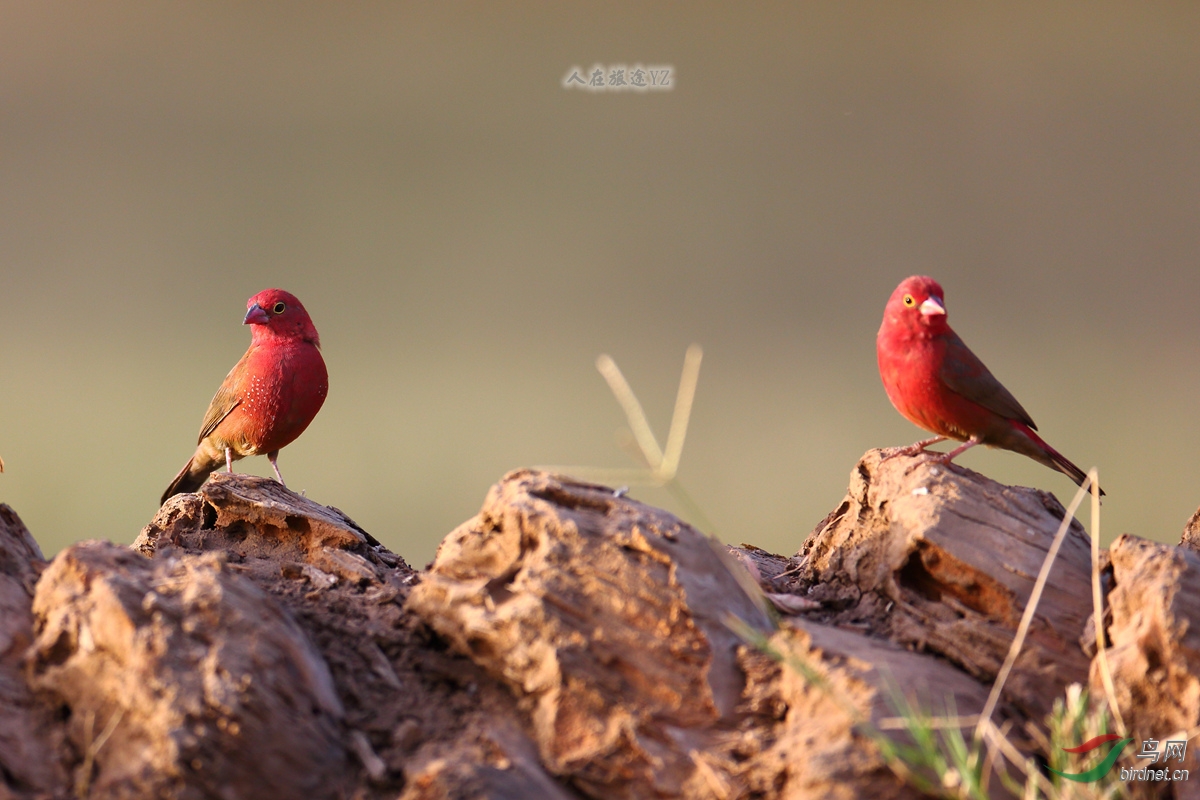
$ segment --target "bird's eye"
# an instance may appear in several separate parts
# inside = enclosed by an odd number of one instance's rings
[[[278,302],[273,306],[273,311],[275,314],[279,314],[283,313],[286,309],[286,305],[282,302]]]
[[[912,307],[916,304],[915,300],[911,294],[906,294],[903,299],[904,304],[908,307]]]

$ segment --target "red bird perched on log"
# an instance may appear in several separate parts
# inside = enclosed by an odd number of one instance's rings
[[[233,461],[248,456],[266,454],[281,485],[283,480],[277,465],[278,452],[302,434],[321,408],[328,391],[327,371],[319,349],[319,336],[305,308],[291,293],[278,289],[266,289],[248,300],[244,324],[253,325],[251,346],[226,377],[211,402],[202,423],[196,451],[162,496],[162,503],[175,494],[197,491],[211,473],[224,464],[231,473]]]
[[[890,401],[905,418],[936,435],[890,454],[917,455],[933,444],[952,438],[965,443],[936,458],[946,464],[975,445],[982,444],[1018,452],[1067,475],[1081,486],[1087,475],[1078,467],[1035,434],[1036,426],[1031,417],[948,325],[943,290],[934,279],[923,276],[912,276],[901,282],[889,299],[877,337],[877,357],[882,381]]]

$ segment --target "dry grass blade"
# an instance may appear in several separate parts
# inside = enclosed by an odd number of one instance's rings
[[[691,344],[686,352],[675,406],[665,448],[665,452],[659,471],[666,481],[672,479],[677,472],[688,427],[698,379],[703,352],[699,344]]]
[[[644,411],[636,396],[613,359],[605,353],[597,357],[596,366],[609,385],[615,397],[625,413],[634,436],[651,470],[657,472],[661,469],[663,461],[663,453],[650,427]]]
[[[1027,779],[1032,778],[1036,784],[1047,797],[1056,797],[1054,786],[1041,772],[1036,762],[1020,753],[1000,730],[988,718],[981,718],[979,725],[976,729],[977,734],[1003,754],[1007,760],[1021,771]]]
[[[1093,615],[1098,665],[1110,712],[1122,737],[1126,736],[1126,727],[1117,703],[1115,689],[1107,657],[1105,643],[1106,635],[1104,623],[1104,613],[1100,569],[1100,502],[1097,470],[1093,468],[1088,475],[1091,486],[1091,507],[1092,521],[1091,542]]]
[[[545,470],[586,476],[594,480],[615,484],[668,486],[691,511],[708,523],[695,503],[675,480],[687,434],[698,381],[702,350],[699,345],[693,344],[687,349],[665,451],[659,445],[639,400],[613,359],[605,353],[599,356],[596,363],[597,369],[605,379],[626,416],[634,440],[629,449],[636,459],[639,455],[649,468],[615,469],[584,466],[541,466]]]
[[[984,723],[990,724],[990,720],[1004,687],[1022,647],[1043,592],[1050,572],[1076,512],[1092,482],[1090,475],[1081,487],[1077,490],[1066,512],[1044,560],[1007,655],[994,683],[985,706],[980,715],[980,724],[976,727],[975,738],[977,742],[982,736]]]
[[[688,428],[698,380],[702,351],[699,345],[693,344],[687,349],[665,452],[660,446],[649,425],[645,412],[635,394],[613,359],[605,353],[597,358],[596,365],[625,413],[638,450],[649,469],[618,470],[579,466],[543,466],[539,468],[549,471],[579,475],[610,484],[665,486],[684,508],[691,521],[710,534],[716,534],[716,528],[676,477]]]
[[[774,613],[759,583],[742,562],[733,555],[723,543],[710,535],[706,541],[720,562],[734,579],[739,587],[770,623],[772,628],[778,627],[778,615]],[[726,620],[725,625],[736,632],[740,630],[732,627],[730,623]]]
[[[75,787],[76,795],[81,800],[86,800],[90,793],[92,773],[94,769],[95,759],[116,729],[124,715],[124,709],[122,708],[110,716],[109,720],[99,737],[92,739],[94,728],[95,716],[94,712],[88,712],[85,725],[86,730],[84,738],[88,740],[82,763],[78,768]]]

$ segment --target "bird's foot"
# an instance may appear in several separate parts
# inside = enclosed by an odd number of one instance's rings
[[[880,448],[880,462],[885,461],[898,456],[912,457],[921,454],[925,452],[923,448],[918,448],[913,445],[908,446],[884,448]]]
[[[948,472],[952,471],[956,466],[947,456],[949,454],[931,451],[926,451],[919,457],[906,464],[902,473],[907,478],[923,467],[934,467],[930,471],[930,475],[936,475],[939,471],[938,467]]]
[[[907,476],[922,466],[934,465],[949,466],[951,462],[945,457],[948,454],[934,451],[923,451],[917,454],[918,457],[906,466],[903,474]]]
[[[901,447],[885,448],[881,450],[881,462],[897,456],[903,456],[910,457],[925,454],[928,447],[932,445],[946,440],[947,437],[941,436],[937,436],[916,442],[911,445]]]
[[[907,474],[921,464],[937,464],[947,468],[953,464],[954,458],[976,445],[980,444],[980,440],[973,437],[957,447],[945,453],[935,452],[924,452],[926,458],[915,464],[907,469],[905,474]]]

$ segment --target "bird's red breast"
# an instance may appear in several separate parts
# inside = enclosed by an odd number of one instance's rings
[[[207,439],[219,450],[228,447],[243,456],[262,454],[278,450],[295,440],[309,425],[323,404],[328,390],[328,375],[319,347],[319,337],[303,305],[291,294],[279,289],[268,289],[249,299],[246,323],[253,325],[251,346],[227,376],[213,399],[201,429],[199,441]]]
[[[889,398],[900,413],[915,424],[937,434],[964,441],[974,435],[989,439],[1014,420],[1035,429],[1032,419],[948,325],[943,292],[938,282],[926,276],[913,276],[900,283],[889,299],[877,337],[877,355],[881,378]]]

